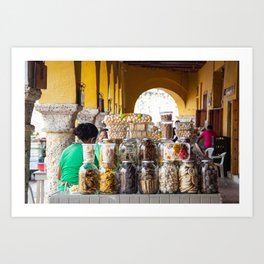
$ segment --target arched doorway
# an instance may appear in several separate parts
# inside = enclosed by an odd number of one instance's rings
[[[167,92],[163,90],[165,89],[159,88],[154,88],[146,91],[141,94],[138,98],[135,104],[134,111],[136,113],[142,113],[151,115],[152,117],[153,122],[156,123],[160,121],[160,112],[165,111],[171,111],[173,114],[173,119],[175,120],[179,114],[179,112],[177,104],[173,97]]]

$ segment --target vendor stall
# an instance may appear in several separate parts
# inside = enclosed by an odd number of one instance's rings
[[[84,165],[80,168],[79,179],[79,185],[73,186],[63,192],[58,192],[50,196],[50,203],[222,203],[221,196],[218,192],[218,172],[212,161],[206,157],[197,144],[194,146],[191,142],[193,127],[192,122],[175,122],[178,139],[175,143],[172,139],[173,122],[170,112],[161,112],[160,128],[155,128],[151,120],[151,116],[143,114],[126,114],[105,116],[104,122],[109,132],[107,140],[100,144],[100,167],[98,168],[93,164],[94,154],[94,145],[83,144]]]

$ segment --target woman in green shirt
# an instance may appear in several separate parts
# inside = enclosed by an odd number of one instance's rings
[[[83,155],[82,144],[78,143],[72,144],[63,151],[61,155],[58,171],[58,178],[60,181],[58,188],[58,190],[63,191],[65,188],[65,186],[71,187],[73,185],[77,185],[79,176],[79,169],[83,163]],[[98,133],[98,130],[94,124],[88,123],[83,123],[85,124],[80,124],[74,129],[74,133],[83,143],[88,144],[95,144]],[[95,155],[95,164],[98,168],[98,164],[99,166],[97,155]]]

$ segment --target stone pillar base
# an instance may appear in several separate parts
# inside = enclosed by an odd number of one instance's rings
[[[81,109],[77,104],[39,104],[35,106],[36,110],[40,112],[43,116],[44,126],[43,131],[47,133],[46,144],[46,164],[47,176],[49,183],[49,189],[46,194],[49,195],[57,190],[58,182],[57,174],[59,162],[62,151],[72,143],[74,142],[74,136],[72,132],[75,125],[75,121],[77,114]]]

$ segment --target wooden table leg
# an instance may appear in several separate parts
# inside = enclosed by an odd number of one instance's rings
[[[37,186],[36,199],[36,203],[40,203],[40,181],[37,181]]]
[[[41,180],[41,191],[40,189],[41,198],[40,202],[43,203],[44,203],[44,180]]]

